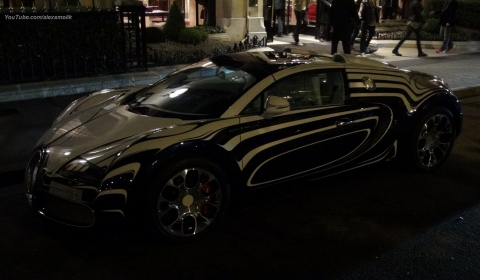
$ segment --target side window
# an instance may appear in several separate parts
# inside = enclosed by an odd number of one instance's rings
[[[321,82],[321,95],[322,105],[343,105],[345,100],[345,90],[342,72],[339,69],[334,71],[329,71],[318,75],[322,75]]]
[[[254,100],[248,104],[242,112],[241,115],[250,114],[261,114],[262,112],[262,98],[263,94],[259,94]]]
[[[301,109],[315,106],[344,105],[345,91],[342,73],[341,70],[331,70],[329,71],[310,71],[286,78],[281,80],[266,90],[266,97],[274,95],[286,98],[290,102],[291,110]]]
[[[264,100],[269,96],[273,95],[285,98],[290,102],[290,109],[294,110],[318,106],[343,105],[345,98],[345,90],[343,76],[341,70],[331,70],[329,71],[309,71],[285,78],[275,83],[257,97],[244,109],[243,114],[261,113]]]
[[[321,105],[321,81],[322,79],[318,72],[311,71],[291,76],[281,80],[275,84],[266,91],[266,96],[275,95],[287,99],[290,103],[291,110],[304,108]]]

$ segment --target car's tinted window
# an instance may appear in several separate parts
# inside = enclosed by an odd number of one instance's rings
[[[257,80],[254,76],[242,70],[222,67],[218,67],[212,63],[208,63],[198,67],[190,67],[190,68],[172,75],[149,89],[144,91],[136,96],[135,100],[131,103],[130,110],[137,113],[157,117],[163,117],[187,119],[192,119],[215,118],[220,117],[226,109],[236,101],[242,93],[254,84]]]
[[[316,71],[310,71],[283,79],[267,90],[266,96],[274,95],[286,98],[289,102],[292,110],[315,106],[326,105],[338,105],[343,104],[344,98],[344,88],[342,75],[340,71],[325,71],[320,72]]]
[[[262,109],[262,105],[268,96],[273,95],[285,98],[289,101],[291,110],[299,109],[316,106],[340,105],[344,104],[345,95],[345,91],[342,73],[340,70],[332,70],[328,71],[310,71],[290,76],[280,80],[271,86],[259,96],[247,105],[242,114],[261,113]]]

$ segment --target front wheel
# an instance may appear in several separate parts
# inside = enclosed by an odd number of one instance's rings
[[[230,197],[230,189],[225,174],[217,165],[202,159],[192,159],[178,162],[165,170],[161,170],[162,174],[151,183],[148,191],[147,220],[154,232],[174,241],[187,241],[198,237],[206,233],[222,219],[226,212]]]
[[[427,112],[420,120],[417,124],[411,138],[409,151],[412,161],[414,169],[418,171],[433,171],[444,163],[448,157],[452,149],[455,138],[455,128],[453,124],[453,118],[451,112],[444,108],[437,108]]]

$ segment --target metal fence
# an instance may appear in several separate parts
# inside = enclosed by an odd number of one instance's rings
[[[207,50],[198,49],[193,53],[186,53],[179,51],[172,53],[147,48],[145,40],[145,8],[141,6],[131,7],[119,7],[118,10],[80,12],[76,11],[69,12],[64,9],[52,13],[33,11],[15,11],[4,13],[0,11],[0,84],[16,83],[114,74],[130,71],[147,70],[147,66],[154,66],[196,62],[204,58],[259,47],[267,46],[267,38],[259,39],[256,35],[252,38],[247,36],[241,41],[221,49]]]
[[[148,47],[148,57],[147,59],[150,65],[154,66],[158,66],[174,64],[192,63],[197,62],[205,58],[216,56],[223,54],[243,51],[254,48],[265,47],[267,46],[267,37],[265,37],[260,40],[256,35],[251,39],[247,34],[242,41],[229,45],[222,49],[218,48],[211,50],[205,50],[199,49],[192,52],[188,53],[181,51],[176,51],[172,52],[162,51],[156,50]]]
[[[143,39],[144,29],[144,23],[131,20],[141,18],[142,10],[136,11],[122,10],[118,12],[111,11],[70,12],[66,11],[50,13],[45,12],[5,13],[0,13],[0,84],[47,80],[121,73],[133,68],[141,68],[146,70],[146,44]]]

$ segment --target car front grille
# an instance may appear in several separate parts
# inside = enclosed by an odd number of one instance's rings
[[[38,191],[33,199],[33,204],[39,213],[51,219],[61,223],[79,227],[88,227],[93,225],[95,221],[94,211],[86,205],[56,197],[44,191]]]

